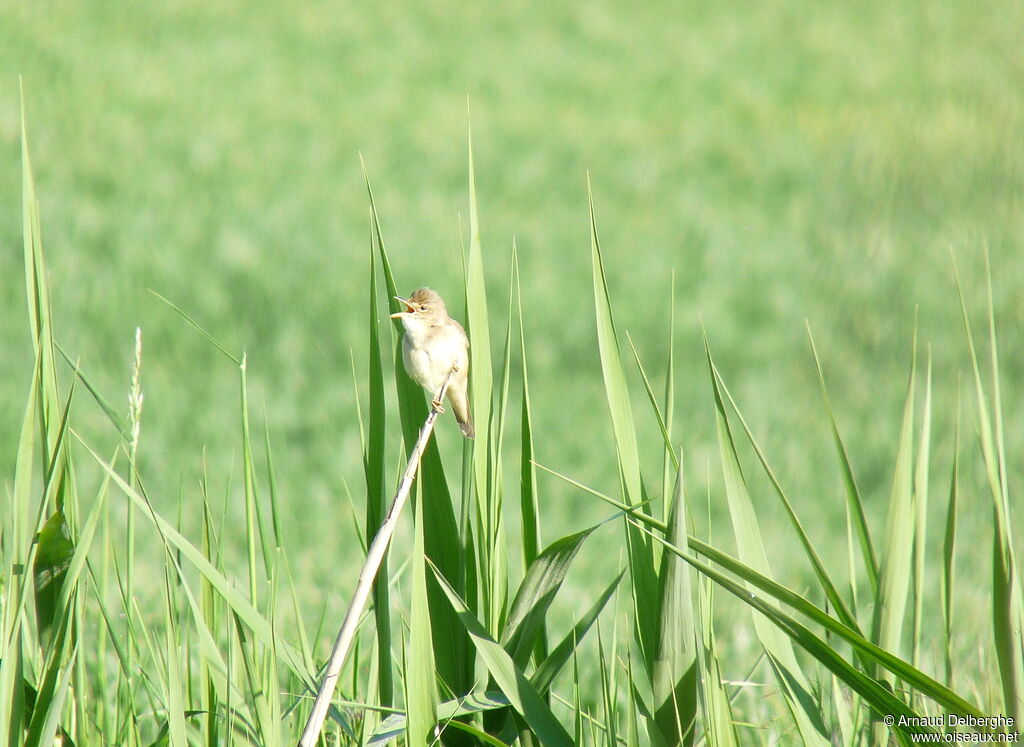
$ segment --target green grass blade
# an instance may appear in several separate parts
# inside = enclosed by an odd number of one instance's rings
[[[3,522],[4,541],[0,543],[0,553],[3,557],[3,584],[5,603],[0,606],[0,683],[0,739],[6,739],[12,745],[21,743],[28,715],[24,694],[25,672],[23,606],[32,591],[32,577],[26,572],[37,522],[31,519],[32,511],[30,506],[34,472],[33,460],[36,442],[35,420],[39,390],[41,358],[38,349],[16,453],[14,477],[8,510],[4,512]]]
[[[172,611],[173,603],[171,596],[171,583],[169,573],[166,577],[165,594],[165,603],[163,624],[165,637],[164,644],[164,655],[166,667],[166,680],[167,690],[166,697],[168,730],[170,747],[188,747],[185,718],[185,704],[181,671],[182,661],[178,654],[180,640],[176,618]]]
[[[484,620],[492,636],[498,637],[507,603],[507,554],[502,523],[503,516],[499,476],[498,455],[494,450],[497,439],[492,437],[493,380],[487,304],[480,233],[471,127],[468,132],[468,167],[470,234],[469,250],[466,260],[466,303],[471,362],[469,371],[471,407],[476,433],[472,455],[475,501],[480,522],[476,533],[479,587],[485,615]]]
[[[655,661],[653,681],[654,717],[648,723],[652,745],[693,745],[696,732],[698,682],[696,642],[700,638],[693,610],[689,568],[676,556],[670,553],[663,553],[659,576],[661,601],[659,650]],[[668,541],[684,547],[687,540],[686,518],[688,514],[685,494],[683,468],[679,467],[669,517]]]
[[[477,443],[484,446],[474,450],[474,470],[478,490],[483,490],[487,483],[488,440],[490,424],[492,397],[492,369],[485,282],[484,278],[472,142],[471,127],[468,133],[468,169],[469,191],[470,239],[466,268],[466,300],[468,332],[471,342],[470,386]]]
[[[39,361],[38,398],[43,454],[48,455],[52,450],[51,441],[57,426],[55,415],[60,409],[57,389],[50,296],[47,281],[47,271],[43,253],[39,207],[29,151],[24,90],[23,84],[21,90],[21,130],[23,238],[26,290],[34,351]]]
[[[724,684],[714,627],[713,586],[709,579],[698,579],[698,589],[697,600],[701,634],[701,649],[698,663],[700,668],[701,686],[700,690],[704,730],[707,744],[722,747],[735,747],[738,743],[730,699]]]
[[[84,374],[80,369],[78,361],[72,358],[68,352],[55,340],[55,347],[72,371],[77,380],[81,382],[111,423],[118,431],[126,443],[131,441],[131,436],[124,417],[115,410],[99,391],[97,387]]]
[[[665,449],[676,472],[678,472],[680,465],[672,445],[668,424],[662,413],[652,386],[643,366],[638,352],[628,332],[626,336],[627,342],[633,355],[650,403],[655,415],[664,443]]]
[[[724,382],[717,368],[713,366],[713,372],[721,391],[725,396],[737,417],[748,440],[754,449],[762,468],[769,479],[776,494],[782,503],[787,515],[797,534],[805,554],[810,561],[816,577],[830,603],[836,610],[843,622],[852,628],[859,631],[859,626],[853,614],[837,589],[807,534],[790,501],[755,436]]]
[[[515,595],[500,641],[518,668],[525,670],[545,625],[548,612],[571,564],[585,541],[599,526],[595,526],[579,532],[556,540],[538,556],[528,569]],[[484,723],[492,733],[502,733],[504,720],[507,714],[503,714],[502,719],[494,718]]]
[[[670,499],[674,472],[678,472],[679,466],[675,464],[677,460],[676,452],[671,443],[671,439],[675,398],[674,387],[675,291],[675,272],[673,268],[671,278],[670,289],[669,320],[663,408],[665,427],[665,432],[668,436],[668,442],[665,447],[663,460],[662,493],[664,500],[662,515],[666,520],[670,512],[668,503]],[[673,470],[670,465],[674,466]]]
[[[180,307],[156,291],[151,289],[148,291],[166,305],[203,336],[218,350],[233,363],[237,366],[242,366],[242,358],[230,351],[192,317]]]
[[[60,674],[51,698],[46,702],[40,699],[37,693],[36,708],[40,709],[45,706],[44,716],[37,737],[33,739],[36,733],[30,731],[25,743],[27,747],[34,745],[41,747],[49,747],[54,744],[70,742],[66,731],[60,727],[60,721],[65,705],[73,674],[78,663],[79,647],[77,643],[72,649],[67,662]]]
[[[521,287],[519,280],[518,257],[514,252],[513,259],[513,271],[516,282],[516,300],[520,334],[521,369],[522,385],[521,430],[520,497],[520,508],[522,532],[522,552],[524,573],[539,555],[542,540],[541,535],[536,470],[534,464],[533,422],[530,400],[524,324],[522,310]],[[543,660],[548,654],[546,633],[543,623],[537,639],[536,653],[538,662]]]
[[[890,714],[896,717],[917,718],[921,716],[875,680],[844,660],[828,643],[766,598],[750,592],[743,583],[736,581],[695,557],[652,535],[669,550],[683,559],[700,572],[762,615],[775,627],[808,654],[825,666],[842,681],[865,698],[878,714]],[[829,630],[843,630],[848,640],[862,646],[863,652],[884,653],[837,621],[831,620]],[[796,600],[804,601],[797,593],[786,590],[790,606],[797,607]],[[749,568],[741,577],[748,583],[759,574]],[[914,668],[900,659],[900,668],[909,671]],[[763,589],[771,585],[763,582],[770,581],[763,576],[760,580]],[[967,704],[972,714],[980,716],[980,712]],[[914,727],[922,731],[931,731],[925,727]],[[938,689],[944,689],[938,683],[934,683]],[[823,611],[820,616],[828,618]],[[804,602],[805,606],[814,607]]]
[[[610,665],[605,653],[600,623],[597,630],[598,659],[601,684],[602,703],[604,718],[605,742],[610,745],[617,745],[618,739],[617,729],[618,723],[618,703],[615,673],[616,669],[614,651],[611,656],[612,661]],[[613,633],[613,642],[615,637]]]
[[[374,537],[382,522],[389,498],[387,494],[384,459],[386,444],[386,404],[384,390],[383,364],[380,346],[380,313],[375,252],[376,233],[371,232],[369,315],[369,407],[368,441],[364,454],[364,472],[367,492],[366,503],[365,533],[367,537]],[[394,677],[392,663],[392,647],[391,610],[389,589],[388,556],[385,552],[373,589],[373,602],[377,641],[378,696],[381,706],[393,705]]]
[[[1024,623],[1024,602],[1021,595],[1019,569],[1016,562],[1005,468],[1001,398],[999,387],[998,357],[990,270],[986,256],[989,333],[991,352],[993,403],[991,412],[981,377],[979,360],[975,347],[958,272],[957,285],[974,375],[981,447],[993,505],[993,632],[1002,686],[1005,711],[1019,724],[1024,716],[1024,642],[1021,638],[1021,630]]]
[[[879,591],[876,599],[871,637],[881,647],[899,655],[901,648],[902,631],[912,570],[912,554],[914,531],[913,495],[913,440],[916,363],[916,339],[904,407],[902,424],[898,444],[879,579]],[[891,676],[886,681],[892,682]]]
[[[588,177],[588,199],[591,236],[592,264],[598,343],[608,404],[610,409],[614,436],[627,499],[631,503],[641,503],[643,493],[639,454],[633,420],[629,394],[618,345],[604,266],[597,229],[593,200]]]
[[[629,395],[619,348],[598,234],[592,193],[588,177],[588,198],[595,311],[599,351],[607,401],[610,411],[621,479],[623,483],[626,504],[639,505],[646,502],[646,493],[643,486],[638,448]],[[635,608],[639,611],[659,608],[657,579],[652,545],[640,534],[633,531],[627,523],[626,532]],[[653,615],[637,614],[635,634],[643,654],[646,670],[651,673],[658,644],[657,618]]]
[[[922,624],[924,616],[925,580],[925,560],[928,496],[928,476],[930,457],[931,434],[932,368],[931,357],[929,352],[927,368],[925,393],[922,420],[914,482],[913,503],[914,517],[913,560],[913,594],[911,652],[911,660],[915,666],[920,666],[921,638]]]
[[[549,608],[563,581],[573,560],[586,540],[597,527],[592,527],[552,542],[531,565],[517,591],[510,609],[507,623],[502,633],[501,642],[518,668],[525,668],[545,619]]]
[[[437,705],[437,715],[440,723],[453,722],[456,718],[508,707],[510,702],[502,693],[494,691],[474,691],[463,697],[442,702]],[[385,718],[368,738],[367,745],[381,745],[392,741],[405,733],[406,713],[396,712]],[[489,737],[484,739],[488,744],[505,745],[501,741]],[[479,734],[473,734],[482,739]]]
[[[883,649],[807,600],[804,595],[782,585],[748,565],[692,536],[688,537],[689,549],[707,558],[740,578],[743,582],[756,588],[769,597],[790,607],[851,645],[858,654],[870,659],[948,711],[958,715],[981,717],[984,713],[966,699],[899,657]],[[692,560],[685,550],[670,544],[651,531],[643,529],[672,552],[682,557],[693,565]]]
[[[437,443],[434,437],[428,443],[423,455],[418,479],[424,502],[424,538],[426,555],[441,571],[457,591],[462,592],[466,585],[466,557],[470,552],[463,545]],[[428,591],[437,673],[452,692],[462,693],[470,691],[474,683],[469,641],[440,588],[428,581]],[[423,391],[405,372],[401,351],[401,322],[393,319],[394,356],[400,420],[407,452],[413,449],[421,426],[428,414]],[[364,172],[378,254],[388,297],[400,295],[389,261],[371,188],[364,164]],[[389,303],[392,312],[401,310],[400,305],[392,298]]]
[[[74,665],[74,657],[70,655],[74,650],[69,633],[71,625],[71,617],[66,615],[60,619],[51,643],[46,652],[45,662],[36,691],[36,695],[24,743],[29,746],[46,745],[52,742],[54,731],[47,731],[52,720],[51,710],[55,708],[58,714],[64,703],[59,702],[62,681]]]
[[[960,446],[961,424],[961,409],[958,391],[957,412],[954,436],[953,455],[943,543],[943,569],[941,593],[941,602],[943,614],[943,656],[945,671],[945,681],[948,686],[953,687],[952,637],[954,620],[955,562],[957,531],[957,514],[959,483]]]
[[[261,641],[263,645],[271,646],[274,641],[271,625],[266,619],[204,555],[201,551],[182,535],[165,519],[153,509],[152,505],[133,488],[118,474],[85,442],[79,437],[79,441],[121,491],[147,516],[160,532],[163,538],[209,582],[214,591],[223,598],[240,619]],[[285,641],[276,641],[280,659],[304,685],[315,691],[314,677],[305,667],[300,656]]]
[[[437,708],[438,700],[432,642],[430,613],[428,608],[424,545],[423,501],[417,499],[415,515],[416,524],[412,554],[412,590],[410,606],[410,637],[405,674],[406,704],[408,716],[407,731],[407,744],[427,744],[431,742],[438,719]]]
[[[862,559],[867,573],[872,595],[877,597],[879,568],[878,561],[872,541],[861,497],[846,448],[840,435],[815,343],[808,324],[807,331],[816,368],[821,392],[829,419],[833,440],[840,462],[848,506],[854,519],[861,550]]]
[[[436,579],[446,595],[491,675],[511,704],[545,746],[571,746],[573,741],[523,672],[517,667],[502,646],[490,636],[482,625],[471,613],[465,603],[440,572],[431,564]]]
[[[729,510],[741,560],[755,570],[767,576],[771,576],[771,570],[759,529],[756,512],[750,498],[742,472],[710,351],[705,338],[705,347],[716,407],[720,454],[722,462]],[[822,716],[814,700],[809,682],[796,658],[791,641],[761,615],[753,614],[755,633],[769,658],[772,668],[802,739],[807,744],[828,745]]]
[[[595,602],[536,669],[531,677],[531,682],[540,694],[547,693],[555,679],[575,653],[578,645],[584,638],[617,588],[625,572],[621,571],[605,589]]]
[[[257,566],[256,548],[262,548],[265,574],[269,574],[271,570],[271,562],[269,556],[269,543],[265,541],[262,522],[258,513],[254,464],[251,446],[248,410],[247,379],[247,357],[244,352],[239,367],[241,400],[240,404],[243,468],[243,479],[245,514],[246,542],[250,599],[255,607],[258,597]]]

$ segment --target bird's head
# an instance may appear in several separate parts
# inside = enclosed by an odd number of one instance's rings
[[[401,319],[406,329],[431,327],[443,324],[448,320],[448,314],[444,302],[436,292],[428,288],[420,288],[415,290],[408,299],[395,297],[406,308],[402,311],[391,314],[391,318]]]

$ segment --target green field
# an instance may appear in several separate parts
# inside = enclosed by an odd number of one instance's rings
[[[364,158],[399,291],[429,284],[465,320],[463,254],[470,249],[467,132],[471,122],[495,386],[502,376],[513,241],[517,244],[536,462],[620,498],[619,464],[598,348],[587,193],[589,172],[608,285],[633,405],[645,483],[661,505],[663,444],[625,336],[627,331],[661,397],[671,321],[674,328],[673,443],[684,450],[694,533],[734,552],[702,325],[719,369],[830,572],[847,579],[847,529],[843,480],[804,325],[811,327],[875,542],[885,531],[915,330],[920,399],[932,363],[931,505],[928,512],[925,640],[939,640],[942,543],[959,391],[963,391],[956,639],[963,678],[953,684],[989,712],[1002,712],[992,664],[991,500],[981,457],[972,368],[954,278],[955,257],[989,387],[985,256],[991,257],[1009,495],[1024,476],[1024,358],[1020,353],[1024,320],[1024,98],[1021,3],[867,2],[848,6],[807,2],[725,3],[419,5],[243,4],[186,1],[148,4],[36,2],[0,6],[0,472],[5,500],[12,494],[26,395],[33,386],[33,349],[25,304],[19,82],[22,75],[56,339],[103,398],[125,416],[136,327],[142,327],[144,404],[137,464],[152,504],[198,544],[204,462],[212,504],[226,507],[225,570],[244,585],[246,537],[238,369],[150,290],[176,303],[234,355],[244,352],[261,495],[266,500],[264,425],[272,445],[283,540],[301,606],[313,621],[328,610],[316,651],[321,660],[342,614],[360,554],[349,500],[361,524],[365,493],[356,400],[367,414],[370,215],[359,155]],[[817,582],[751,449],[739,448],[776,580],[799,591]],[[569,625],[626,562],[621,530],[607,527],[600,546],[584,545],[550,614],[553,627]],[[542,471],[537,477],[545,543],[609,516],[610,507]],[[519,582],[519,342],[513,346],[504,475],[513,585]],[[743,680],[758,645],[738,604],[720,592],[716,601],[727,678]],[[112,453],[118,436],[90,394],[78,387],[72,427],[102,455]],[[140,524],[139,594],[159,628],[163,555]],[[389,414],[385,471],[390,485],[402,466],[391,359],[384,355]],[[439,422],[438,438],[454,495],[460,495],[460,437],[449,413]],[[76,442],[78,490],[88,508],[104,474]],[[121,532],[125,496],[111,493],[111,523]],[[58,358],[61,397],[66,395],[74,372]],[[746,718],[767,718],[763,707],[751,705]]]

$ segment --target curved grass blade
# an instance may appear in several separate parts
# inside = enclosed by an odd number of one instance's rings
[[[595,526],[555,541],[544,550],[531,565],[518,589],[510,609],[507,623],[502,633],[501,643],[519,668],[525,668],[549,609],[573,560],[584,542],[597,527]]]
[[[761,447],[724,382],[716,366],[712,362],[712,371],[717,383],[736,415],[748,440],[751,444],[765,473],[782,503],[787,515],[797,534],[805,553],[810,561],[816,576],[829,601],[845,624],[854,629],[860,631],[857,621],[832,581],[824,565],[809,538],[791,503],[769,463]]]
[[[708,343],[705,336],[705,347],[715,401],[720,453],[725,481],[729,511],[741,560],[752,568],[767,576],[771,576],[771,570],[760,532],[756,515],[740,465]],[[767,655],[788,707],[804,743],[823,746],[829,743],[825,733],[824,719],[814,699],[809,682],[796,658],[791,641],[780,633],[776,626],[768,624],[764,617],[753,614],[754,629]]]
[[[510,702],[501,692],[483,692],[475,691],[464,697],[448,700],[437,705],[437,716],[440,722],[457,728],[466,726],[455,721],[460,717],[508,707]],[[401,736],[405,731],[407,717],[405,713],[398,712],[392,714],[382,721],[368,739],[367,745],[379,745],[386,744]],[[473,734],[489,744],[504,745],[504,743],[489,736],[482,736],[474,730]]]
[[[545,746],[570,747],[574,742],[525,675],[514,663],[509,655],[472,614],[462,599],[435,566],[430,563],[437,581],[449,600],[462,625],[469,634],[476,649],[494,680],[508,699],[512,706]]]
[[[898,698],[889,690],[844,660],[827,642],[816,635],[790,615],[786,614],[768,600],[747,590],[742,583],[738,582],[693,556],[650,534],[668,549],[768,619],[774,626],[810,655],[825,666],[842,681],[865,698],[879,715],[890,714],[897,718],[917,719],[921,716]],[[832,630],[843,628],[850,637],[860,639],[866,650],[872,645],[830,617]],[[749,568],[742,578],[748,583],[757,573]],[[928,727],[913,727],[919,733],[932,733]],[[798,594],[787,592],[799,599]]]
[[[625,573],[623,569],[602,593],[591,607],[566,635],[560,643],[556,645],[547,658],[541,662],[531,677],[531,682],[538,691],[543,694],[549,690],[555,679],[574,654],[578,645],[583,639],[615,591]]]
[[[949,712],[964,716],[983,717],[985,713],[958,694],[901,658],[881,648],[810,602],[801,594],[780,584],[737,559],[692,536],[688,536],[688,548],[716,563],[773,599],[790,607],[848,643],[861,655],[872,660],[899,678],[905,683],[934,701]],[[665,541],[655,533],[645,528],[643,530],[668,549],[693,564],[685,551]],[[756,596],[749,592],[744,592],[749,596]]]
[[[632,353],[643,382],[648,398],[654,412],[664,443],[665,448],[677,472],[681,467],[672,444],[668,424],[661,410],[649,379],[643,366],[638,352],[628,332],[626,332],[626,339]],[[670,355],[669,371],[671,372],[671,357]],[[671,399],[671,395],[667,393],[667,399]]]
[[[877,597],[879,567],[877,557],[872,542],[860,494],[846,449],[840,434],[826,385],[816,346],[808,323],[807,332],[816,368],[821,392],[829,419],[834,443],[840,461],[848,506],[854,519],[861,550],[862,559],[867,573],[872,595]]]

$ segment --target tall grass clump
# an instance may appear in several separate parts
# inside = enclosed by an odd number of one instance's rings
[[[942,717],[956,715],[960,730],[997,737],[1014,731],[1022,714],[1022,603],[1015,540],[995,317],[989,284],[986,357],[978,349],[966,300],[961,296],[977,450],[961,438],[960,404],[934,398],[932,362],[912,347],[884,532],[876,534],[828,393],[826,367],[810,339],[808,364],[820,383],[824,421],[837,456],[837,501],[848,516],[845,531],[818,547],[726,381],[706,336],[703,350],[718,480],[706,496],[730,517],[714,541],[697,533],[703,502],[689,493],[684,450],[699,435],[675,436],[675,329],[670,326],[656,376],[615,320],[613,276],[607,271],[590,184],[588,225],[596,337],[618,484],[593,488],[537,450],[533,403],[552,396],[529,377],[522,286],[514,243],[507,298],[488,296],[472,150],[470,146],[464,309],[472,344],[471,389],[477,437],[446,462],[435,439],[424,447],[405,522],[413,527],[409,545],[382,558],[322,731],[312,738],[320,744],[593,745],[900,744],[950,731]],[[293,570],[310,547],[289,547],[282,530],[289,504],[288,478],[275,472],[267,429],[260,435],[250,416],[246,353],[219,344],[184,310],[165,302],[215,345],[238,374],[238,439],[242,478],[220,501],[210,486],[220,467],[206,465],[197,486],[176,490],[177,516],[164,514],[135,461],[148,430],[141,332],[136,338],[126,419],[55,338],[35,188],[23,120],[22,149],[25,278],[34,355],[13,473],[5,489],[0,536],[0,742],[13,745],[88,744],[150,745],[296,744],[309,715],[335,628],[328,589],[316,605],[298,595]],[[370,228],[363,394],[357,423],[363,459],[364,515],[345,530],[364,552],[382,524],[405,455],[413,455],[428,409],[424,393],[401,371],[401,326],[386,319],[399,288],[368,176]],[[985,481],[991,559],[989,631],[975,646],[992,649],[992,678],[959,672],[960,512],[979,486],[962,484],[976,462]],[[608,506],[604,520],[557,537],[545,519],[547,501],[571,490]],[[619,568],[568,603],[560,592],[577,557],[620,556]],[[956,431],[945,484],[935,489],[935,414],[952,414]],[[781,544],[805,563],[811,583],[780,577],[768,557]],[[75,410],[95,406],[110,425],[105,434],[87,437],[75,427]],[[941,553],[926,534],[930,514],[943,520]],[[766,529],[765,513],[777,512],[789,526],[783,537]],[[926,577],[942,577],[939,605],[931,608]],[[339,571],[335,592],[349,598],[355,575]],[[660,435],[654,447],[639,436],[642,418]],[[241,501],[244,520],[227,521],[229,500]],[[188,536],[183,515],[199,516],[199,536]],[[727,650],[748,633],[755,652]],[[508,309],[503,330],[491,322],[494,309]],[[160,557],[154,569],[142,557],[154,547]]]

